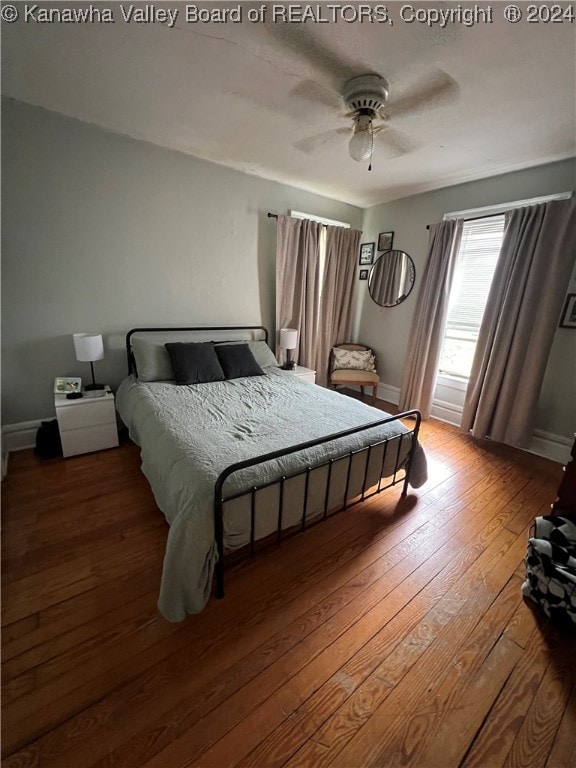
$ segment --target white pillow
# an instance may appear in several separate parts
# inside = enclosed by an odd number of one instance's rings
[[[169,354],[163,343],[156,343],[141,338],[133,337],[131,341],[132,349],[136,365],[138,379],[143,382],[164,381],[174,381],[174,374]]]
[[[256,361],[262,368],[270,366],[278,366],[277,360],[272,350],[264,340],[250,340],[248,343],[250,349]]]
[[[339,348],[333,348],[333,370],[362,370],[371,372],[375,372],[375,357],[371,350],[351,350]]]

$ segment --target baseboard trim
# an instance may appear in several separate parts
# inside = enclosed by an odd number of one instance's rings
[[[573,443],[573,439],[541,430],[535,428],[529,452],[542,457],[547,458],[565,465],[569,461],[571,448]]]
[[[9,424],[2,426],[2,450],[3,454],[8,452],[22,450],[35,447],[37,431],[41,425],[41,421],[50,420],[54,418],[53,416],[44,419],[22,422],[13,424]]]
[[[446,401],[435,399],[434,398],[430,415],[434,418],[457,427],[459,427],[461,423],[462,410],[461,406],[455,405]]]
[[[377,388],[377,398],[393,404],[398,406],[400,397],[400,388],[380,382]]]
[[[568,437],[547,432],[543,430],[535,429],[530,447],[521,449],[533,454],[546,458],[564,465],[568,462],[573,439]],[[439,399],[434,399],[431,411],[431,417],[456,427],[460,427],[462,414],[462,407]],[[381,382],[378,387],[378,398],[397,405],[400,398],[400,388]]]

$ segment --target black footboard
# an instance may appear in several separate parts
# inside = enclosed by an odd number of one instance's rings
[[[394,485],[403,483],[402,496],[406,495],[418,437],[421,420],[420,412],[414,409],[406,412],[310,441],[236,463],[226,468],[217,479],[215,486],[214,520],[218,559],[216,567],[216,596],[221,599],[224,595],[224,507],[227,502],[250,496],[250,543],[247,554],[253,554],[255,550],[256,498],[258,491],[275,486],[279,487],[276,517],[277,523],[276,538],[279,542],[285,536],[301,531]],[[281,457],[336,440],[406,418],[415,418],[414,428],[387,438],[380,439],[358,449],[348,451],[336,457],[319,462],[269,482],[254,486],[242,492],[226,496],[223,492],[224,483],[234,473]],[[288,533],[284,530],[285,488],[287,480],[304,475],[304,484],[299,525]],[[311,474],[327,466],[323,510],[308,520],[309,483]],[[333,464],[347,459],[345,486],[342,501],[334,508],[329,508]],[[365,470],[360,490],[349,497],[353,461],[360,456],[365,457]],[[377,484],[368,487],[371,452],[383,446],[381,467]],[[383,478],[389,445],[395,443],[391,450],[396,452],[393,472]],[[402,446],[408,439],[412,443],[406,459],[401,460]]]

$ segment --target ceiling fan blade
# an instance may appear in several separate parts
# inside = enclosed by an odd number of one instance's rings
[[[333,110],[338,110],[342,108],[342,98],[339,94],[324,87],[312,80],[302,80],[296,87],[291,90],[290,95],[299,98],[305,99],[315,103],[319,103]]]
[[[305,153],[310,153],[319,147],[333,141],[342,135],[351,133],[351,128],[339,128],[317,134],[309,137],[293,144],[294,148]]]
[[[296,54],[300,60],[306,61],[338,94],[343,82],[371,70],[370,68],[358,61],[353,61],[335,53],[323,45],[305,24],[275,23],[268,21],[261,28],[274,38],[275,44]]]
[[[443,106],[456,99],[459,93],[459,87],[456,81],[449,75],[443,71],[439,71],[430,77],[428,83],[413,93],[405,97],[387,104],[385,108],[385,113],[388,118],[401,117],[420,110]]]
[[[379,140],[387,145],[387,153],[391,156],[401,156],[412,152],[418,149],[418,145],[403,132],[390,126],[385,124],[379,132],[375,134]]]

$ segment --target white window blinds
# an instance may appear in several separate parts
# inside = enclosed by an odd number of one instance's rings
[[[503,237],[504,227],[504,214],[465,222],[450,296],[444,341],[440,364],[440,372],[466,379],[469,375],[477,339]]]
[[[465,222],[459,251],[449,305],[447,326],[459,330],[469,330],[478,332],[481,322],[503,237],[504,223],[504,215],[490,218]]]

